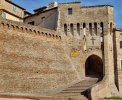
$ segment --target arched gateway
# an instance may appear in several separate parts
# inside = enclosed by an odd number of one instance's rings
[[[95,77],[102,77],[103,75],[103,62],[101,58],[99,56],[95,55],[92,55],[88,57],[85,64],[85,72],[86,76]]]

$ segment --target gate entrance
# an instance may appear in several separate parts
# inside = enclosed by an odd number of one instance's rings
[[[103,62],[101,58],[99,56],[95,55],[92,55],[88,57],[85,64],[85,72],[86,76],[95,76],[93,77],[103,76]]]

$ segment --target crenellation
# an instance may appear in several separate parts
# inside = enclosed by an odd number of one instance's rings
[[[57,92],[59,95],[64,92],[66,96],[65,89],[76,85],[75,89],[72,94],[77,96],[85,92],[89,98],[90,97],[94,100],[98,100],[99,98],[113,96],[113,94],[118,95],[119,92],[122,96],[122,80],[121,76],[122,64],[122,29],[115,29],[113,6],[109,5],[81,6],[79,2],[59,3],[55,2],[48,5],[35,10],[34,14],[26,17],[25,18],[23,23],[13,21],[0,18],[0,73],[0,92],[17,93],[26,93],[26,95],[53,96],[57,96]],[[76,89],[78,81],[79,83],[86,86],[81,86]],[[95,80],[93,84],[90,83],[90,79]],[[117,90],[117,85],[119,86],[119,90]],[[90,84],[89,87],[85,85]],[[88,77],[88,83],[86,81]],[[77,100],[76,98],[72,100]]]
[[[27,24],[14,22],[15,21],[5,20],[1,19],[1,28],[5,30],[7,30],[7,29],[19,32],[28,33],[32,33],[37,35],[41,35],[41,34],[37,34],[37,31],[40,33],[43,31],[45,31],[43,33],[45,34],[47,38],[49,38],[53,40],[53,39],[57,39],[60,40],[61,38],[61,36],[60,35],[56,35],[57,33],[55,31],[42,28],[40,29],[39,27],[28,25]],[[53,34],[53,38],[52,35],[51,34]]]
[[[63,27],[63,31],[66,36],[77,36],[81,37],[79,36],[83,34],[84,27],[86,27],[85,30],[87,31],[87,35],[92,35],[91,33],[92,32],[94,36],[95,35],[98,35],[99,37],[100,33],[100,32],[102,28],[101,27],[101,23],[103,22],[90,22],[86,23],[83,22],[79,23],[68,23],[70,24],[65,23]],[[91,32],[90,32],[90,27],[89,29],[90,26],[88,25],[91,25]],[[72,29],[71,27],[72,25]]]

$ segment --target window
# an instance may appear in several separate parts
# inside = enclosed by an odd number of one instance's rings
[[[86,23],[83,23],[83,28],[86,28]]]
[[[77,23],[77,32],[80,36],[80,23]]]
[[[16,6],[13,6],[13,12],[16,12]]]
[[[42,21],[46,20],[45,19],[45,17],[41,17]]]
[[[122,41],[120,41],[120,49],[122,49]]]
[[[122,71],[122,59],[120,59],[120,68]]]
[[[33,25],[36,23],[33,21],[32,22],[28,22],[28,24]]]
[[[70,31],[73,36],[74,34],[73,24],[70,24]]]
[[[86,23],[83,23],[83,34],[86,35]]]
[[[92,36],[92,23],[89,23],[89,32]]]
[[[112,25],[112,21],[110,24],[110,34],[112,34],[113,26]]]
[[[102,36],[104,32],[104,25],[102,21],[100,24],[102,32],[101,33]]]
[[[64,24],[64,32],[67,36],[67,24]]]
[[[4,11],[2,14],[3,19],[4,18],[6,18],[6,13]]]
[[[72,15],[72,8],[68,8],[68,15]]]
[[[94,26],[94,31],[97,36],[97,23],[95,21]]]

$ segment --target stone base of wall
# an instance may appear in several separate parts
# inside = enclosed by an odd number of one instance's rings
[[[22,97],[18,96],[0,96],[0,100],[88,100],[88,99],[81,95],[82,96],[74,97],[59,97],[61,98],[57,97],[24,97],[20,96]]]

